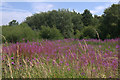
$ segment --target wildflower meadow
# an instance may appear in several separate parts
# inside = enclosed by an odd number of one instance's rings
[[[80,40],[78,39],[65,39],[63,40],[55,40],[53,41],[47,40],[28,42],[30,41],[24,42],[24,41],[20,43],[19,42],[15,43],[7,43],[3,44],[2,53],[2,78],[118,78],[118,51],[119,47],[118,43],[118,39],[107,39],[103,41],[102,40],[92,39],[84,39]]]
[[[109,1],[88,0],[80,1],[76,0],[72,2],[68,0],[66,1],[53,0],[48,2],[48,0],[41,0],[43,1],[37,0],[32,1],[30,0],[16,1],[3,0],[1,6],[0,4],[0,9],[2,13],[2,17],[0,25],[0,53],[0,65],[0,79],[6,79],[11,78],[12,80],[17,78],[24,79],[28,78],[31,79],[39,79],[44,78],[51,79],[55,78],[56,79],[63,78],[69,79],[73,78],[78,79],[99,78],[107,78],[110,80],[113,78],[119,80],[120,76],[120,59],[119,61],[120,56],[119,51],[120,53],[120,2],[114,1],[113,0]]]

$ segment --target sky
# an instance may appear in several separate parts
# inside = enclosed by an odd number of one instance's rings
[[[65,9],[69,9],[71,11],[74,9],[76,12],[83,13],[85,9],[89,9],[92,14],[95,15],[95,14],[100,16],[101,15],[102,15],[105,9],[109,7],[114,3],[116,4],[116,2],[4,2],[0,3],[0,16],[2,16],[2,22],[0,22],[0,25],[7,25],[10,21],[15,20],[16,20],[20,23],[24,21],[26,17],[31,16],[36,13],[45,12],[53,10],[53,9],[56,10],[64,8]]]

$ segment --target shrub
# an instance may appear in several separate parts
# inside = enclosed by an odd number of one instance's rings
[[[63,37],[59,30],[55,27],[51,28],[47,26],[48,27],[44,26],[41,26],[42,29],[40,31],[40,36],[44,39],[48,39],[52,40],[63,39]]]
[[[96,37],[96,33],[93,27],[89,26],[90,27],[85,27],[83,30],[83,36],[86,38],[95,38]]]
[[[30,40],[31,41],[34,37],[35,39],[35,32],[29,27],[26,25],[25,27],[22,23],[22,25],[16,26],[3,26],[2,31],[2,35],[5,36],[5,37],[8,43],[9,42],[18,42],[22,41],[23,37],[25,40]],[[3,42],[5,42],[4,39]]]
[[[83,33],[81,31],[77,30],[76,29],[76,34],[74,36],[75,39],[82,39],[83,37]]]

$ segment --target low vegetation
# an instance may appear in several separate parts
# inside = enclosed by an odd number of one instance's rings
[[[112,40],[108,40],[102,41],[93,39],[85,40],[63,39],[65,40],[56,40],[54,41],[44,40],[40,42],[30,42],[24,43],[26,42],[18,43],[14,44],[14,43],[8,45],[6,44],[3,45],[2,52],[3,52],[2,63],[3,68],[2,69],[2,77],[5,78],[118,78],[118,51],[119,47],[117,39]]]

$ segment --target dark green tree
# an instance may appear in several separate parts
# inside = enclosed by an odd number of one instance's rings
[[[103,16],[101,24],[99,27],[99,28],[101,32],[100,36],[101,36],[102,39],[109,38],[113,38],[120,37],[120,4],[113,4],[113,5],[105,10],[103,15],[101,16]]]
[[[98,27],[100,25],[100,21],[101,17],[96,15],[93,16],[95,17],[93,17],[91,25],[95,27]]]
[[[82,33],[83,32],[84,39],[85,38],[96,38],[96,33],[93,27],[91,26],[87,26],[83,29]]]
[[[15,26],[19,24],[16,20],[13,20],[9,22],[9,26]]]
[[[80,13],[76,13],[74,10],[74,13],[71,14],[73,14],[72,17],[73,15],[72,20],[74,32],[74,35],[79,32],[78,31],[78,30],[81,31],[82,30],[84,25],[83,24],[82,20],[80,19],[82,19],[82,15]],[[77,32],[76,32],[76,31],[77,31]]]
[[[45,26],[41,26],[40,34],[41,38],[45,39],[54,40],[59,39],[63,39],[63,37],[59,30],[57,29],[56,28],[56,27],[51,28],[47,26],[47,27]]]
[[[57,26],[56,26],[60,31],[64,37],[65,38],[72,38],[73,36],[73,31],[74,33],[72,20],[71,13],[70,14],[69,10],[63,9],[59,9],[58,11],[59,15],[58,13],[59,16],[57,21],[56,19],[57,23]]]
[[[49,26],[51,28],[54,26],[56,26],[57,30],[58,28],[62,34],[62,36],[63,34],[65,38],[72,38],[73,36],[73,31],[74,33],[72,19],[71,12],[67,9],[58,9],[58,11],[54,10],[46,12],[35,14],[33,16],[29,17],[28,16],[24,22],[28,24],[32,29],[37,29],[41,30],[41,26]],[[78,21],[80,21],[79,19]]]
[[[84,26],[86,26],[91,25],[92,21],[92,17],[93,19],[92,15],[88,9],[85,9],[82,15],[83,16],[82,19]]]
[[[59,15],[58,11],[54,10],[50,11],[48,11],[48,14],[47,25],[51,27],[56,26],[57,26],[58,23],[57,22],[58,18],[59,20]]]

